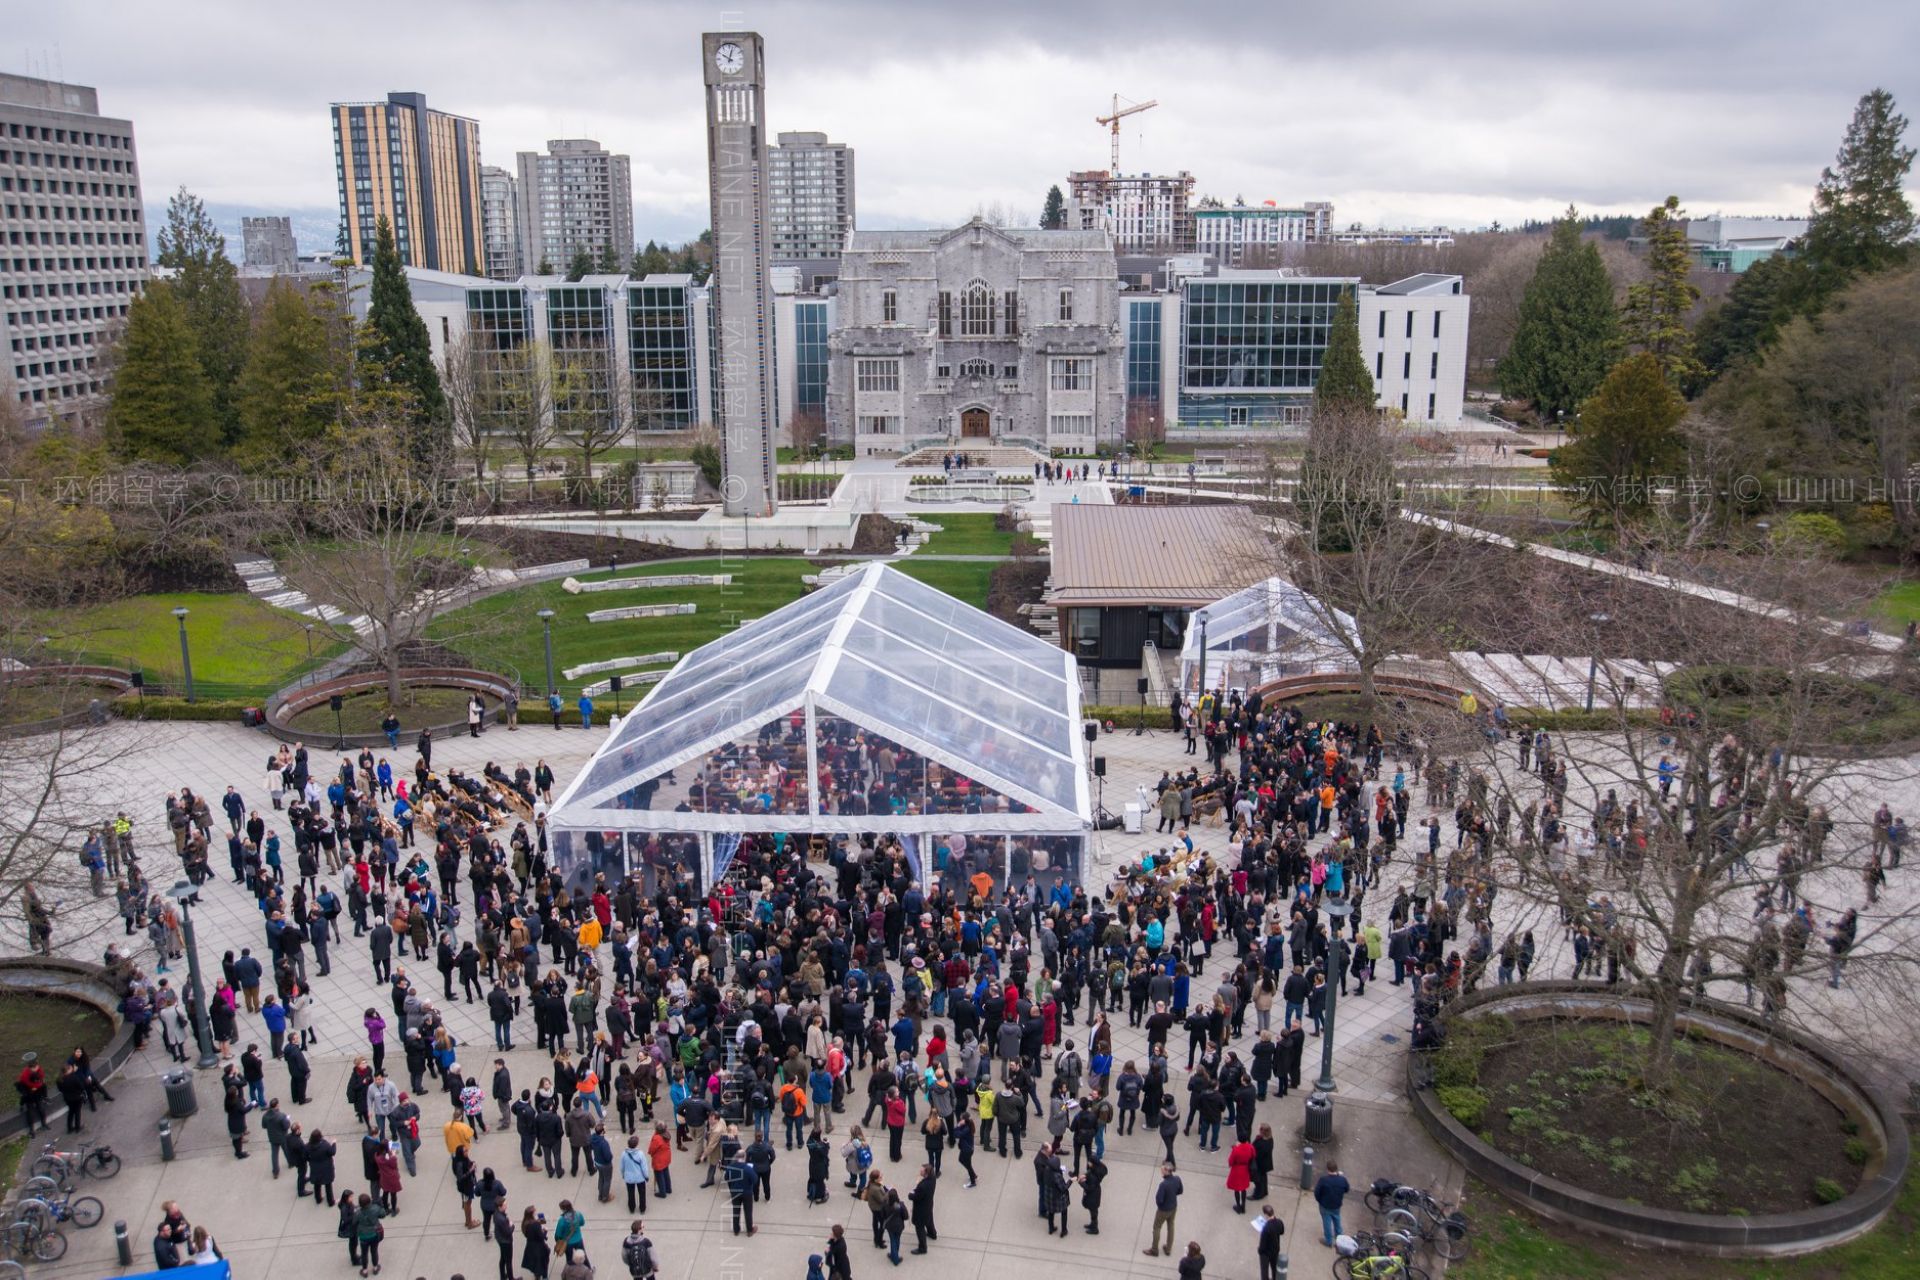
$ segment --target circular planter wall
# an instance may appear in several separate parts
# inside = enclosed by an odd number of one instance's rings
[[[1833,1204],[1792,1212],[1740,1216],[1670,1211],[1596,1194],[1538,1171],[1492,1147],[1452,1116],[1423,1079],[1423,1055],[1409,1056],[1409,1091],[1414,1111],[1430,1135],[1476,1177],[1540,1215],[1631,1244],[1716,1256],[1784,1256],[1821,1250],[1869,1231],[1889,1213],[1898,1197],[1910,1160],[1909,1136],[1899,1111],[1885,1094],[1856,1076],[1846,1062],[1817,1042],[1769,1026],[1742,1010],[1701,1000],[1682,1007],[1679,1025],[1684,1032],[1745,1052],[1790,1075],[1840,1109],[1876,1142],[1880,1154],[1866,1165],[1855,1191]],[[1565,1018],[1643,1023],[1649,1020],[1649,1002],[1572,982],[1539,982],[1484,990],[1456,1001],[1446,1013],[1449,1021],[1496,1014],[1517,1021]]]
[[[281,690],[269,699],[264,712],[267,730],[275,737],[288,743],[340,742],[346,747],[385,747],[387,738],[380,732],[335,734],[329,730],[294,730],[288,722],[302,713],[327,706],[332,696],[354,694],[386,687],[387,677],[384,671],[360,671]],[[488,704],[488,720],[494,720],[507,693],[517,688],[517,682],[509,677],[473,668],[403,668],[398,674],[403,685],[465,690],[479,693]],[[464,714],[429,726],[437,737],[467,730]],[[408,740],[418,735],[419,725],[402,731]]]
[[[0,726],[0,737],[17,737],[76,727],[96,718],[96,713],[111,715],[114,699],[132,689],[132,673],[124,669],[89,665],[62,664],[36,667],[0,674],[0,681],[25,687],[36,687],[58,684],[84,686],[97,691],[98,709],[90,704],[97,699],[90,697],[89,704],[46,719]]]
[[[93,1053],[96,1072],[104,1081],[113,1078],[133,1053],[133,1027],[121,1016],[120,1003],[125,991],[124,979],[104,967],[55,957],[32,956],[0,959],[0,989],[10,994],[74,1001],[91,1007],[107,1018],[114,1028],[106,1044]],[[10,1109],[0,1116],[0,1141],[24,1132],[24,1119],[17,1109]],[[49,1112],[56,1116],[65,1114],[57,1092],[50,1091]],[[50,1082],[59,1073],[61,1061],[42,1061]],[[9,1073],[19,1070],[17,1054],[6,1062]]]

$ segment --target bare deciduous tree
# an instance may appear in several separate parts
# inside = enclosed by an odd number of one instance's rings
[[[479,495],[453,474],[450,463],[423,463],[406,452],[402,433],[382,422],[349,425],[309,457],[318,485],[313,501],[285,506],[265,514],[279,517],[277,557],[288,575],[312,596],[345,610],[344,617],[319,622],[324,631],[386,673],[388,700],[398,705],[406,650],[422,641],[436,610],[456,600],[472,575],[473,545],[460,520],[478,513]]]
[[[464,333],[448,347],[441,379],[449,410],[450,429],[454,443],[471,462],[476,485],[483,485],[496,438],[497,422],[496,390],[489,369],[490,355]]]
[[[554,412],[556,433],[580,451],[584,479],[592,485],[594,460],[620,443],[629,431],[633,407],[631,379],[624,371],[614,368],[613,353],[605,350],[582,349],[559,352],[554,355]]]
[[[1594,723],[1545,734],[1545,767],[1536,748],[1522,769],[1516,739],[1529,731],[1527,711],[1505,708],[1516,734],[1478,734],[1458,820],[1465,832],[1447,874],[1475,902],[1500,901],[1498,915],[1470,906],[1463,949],[1469,986],[1523,930],[1538,930],[1561,957],[1572,947],[1560,940],[1576,928],[1594,939],[1583,973],[1625,983],[1652,1004],[1650,1044],[1639,1072],[1646,1088],[1659,1089],[1674,1071],[1678,1016],[1688,998],[1702,994],[1760,1006],[1767,1015],[1851,1048],[1872,1045],[1867,1019],[1898,1014],[1897,1025],[1913,1026],[1912,931],[1868,886],[1884,871],[1888,841],[1871,816],[1904,766],[1855,756],[1863,726],[1898,723],[1910,701],[1882,684],[1879,660],[1833,632],[1813,610],[1840,606],[1828,568],[1773,551],[1765,571],[1795,603],[1767,619],[1688,597],[1669,596],[1623,577],[1598,574],[1580,598],[1555,607],[1543,648],[1564,655],[1590,655]],[[1853,1002],[1808,998],[1841,972],[1830,944],[1838,937]],[[1667,569],[1686,577],[1692,556],[1678,544],[1661,555]],[[1582,691],[1563,685],[1545,700],[1583,705]]]
[[[1432,621],[1438,605],[1466,590],[1485,569],[1462,558],[1456,540],[1431,524],[1410,518],[1402,508],[1398,456],[1407,446],[1406,429],[1371,412],[1327,412],[1317,414],[1290,507],[1291,524],[1276,539],[1277,571],[1305,593],[1303,603],[1355,667],[1362,697],[1377,715],[1381,709],[1376,678],[1382,664],[1393,655],[1429,651],[1436,633]]]

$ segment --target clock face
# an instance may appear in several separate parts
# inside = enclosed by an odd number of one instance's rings
[[[739,46],[733,43],[726,43],[716,48],[714,57],[716,68],[723,73],[730,75],[739,74],[745,67],[745,57]]]

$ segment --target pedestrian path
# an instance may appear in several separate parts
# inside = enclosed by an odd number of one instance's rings
[[[234,567],[250,594],[277,608],[290,611],[331,625],[343,627],[363,636],[371,633],[374,623],[364,614],[350,616],[337,606],[315,602],[288,582],[272,559],[261,558],[234,562]]]

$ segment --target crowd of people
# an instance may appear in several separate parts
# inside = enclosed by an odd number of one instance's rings
[[[1166,846],[1119,867],[1106,885],[934,875],[923,885],[898,839],[865,836],[812,849],[798,840],[745,837],[724,880],[695,895],[681,882],[604,874],[570,880],[552,865],[544,812],[554,781],[546,765],[436,774],[424,750],[406,778],[371,752],[345,757],[323,782],[302,748],[270,760],[271,822],[230,788],[216,801],[185,788],[166,799],[163,821],[192,887],[214,876],[206,850],[224,837],[232,881],[253,896],[263,924],[259,945],[225,953],[207,1004],[235,1158],[247,1158],[256,1128],[301,1195],[333,1209],[353,1267],[377,1275],[384,1227],[417,1169],[423,1126],[439,1125],[467,1226],[498,1246],[500,1279],[591,1276],[583,1208],[562,1198],[551,1224],[532,1194],[510,1195],[500,1172],[549,1181],[587,1177],[600,1206],[627,1199],[622,1264],[644,1277],[660,1264],[643,1222],[648,1196],[671,1197],[680,1158],[728,1203],[733,1230],[752,1236],[782,1155],[804,1168],[807,1204],[832,1204],[831,1181],[868,1213],[873,1247],[897,1265],[909,1227],[917,1254],[935,1249],[939,1189],[976,1186],[978,1159],[1027,1161],[1047,1231],[1100,1233],[1108,1141],[1127,1140],[1165,1162],[1153,1194],[1152,1256],[1178,1257],[1182,1275],[1200,1275],[1204,1253],[1175,1234],[1187,1152],[1226,1152],[1225,1194],[1238,1214],[1268,1199],[1277,1150],[1261,1107],[1300,1088],[1306,1046],[1323,1033],[1328,990],[1363,998],[1376,980],[1408,989],[1414,1046],[1435,1044],[1439,1009],[1494,970],[1502,982],[1527,977],[1537,951],[1532,934],[1493,944],[1494,856],[1515,816],[1545,851],[1562,845],[1563,764],[1529,734],[1527,768],[1541,770],[1541,799],[1517,816],[1491,799],[1484,775],[1352,726],[1311,723],[1294,707],[1210,695],[1184,714],[1196,763],[1160,778],[1155,799]],[[317,984],[347,963],[366,966],[385,996],[359,1016],[367,1042],[346,1080],[364,1163],[352,1189],[336,1187],[337,1141],[303,1125]],[[125,814],[91,838],[116,883],[128,935],[144,927],[155,948],[155,976],[134,975],[128,1016],[179,1052],[193,1030],[165,974],[180,952],[172,899],[148,891]],[[478,1045],[460,1044],[441,1009],[458,1001],[484,1008],[498,1055],[531,1037],[548,1062],[530,1086]],[[1624,941],[1602,893],[1562,923],[1594,939],[1579,960],[1617,972]],[[882,749],[843,743],[820,777],[856,794],[898,768]],[[1595,822],[1610,859],[1628,860],[1641,816],[1625,805]],[[813,1265],[826,1278],[852,1275],[845,1225],[834,1223]],[[1263,1273],[1286,1228],[1270,1207],[1256,1219]],[[1317,1186],[1327,1243],[1339,1233],[1343,1186]],[[1144,1033],[1143,1052],[1116,1053],[1115,1022]],[[1423,780],[1434,817],[1413,818],[1413,786]],[[285,1098],[266,1083],[274,1063],[286,1072]],[[1456,832],[1448,849],[1439,815],[1452,809]],[[1387,888],[1403,845],[1408,876]],[[1884,844],[1899,858],[1890,814]]]

